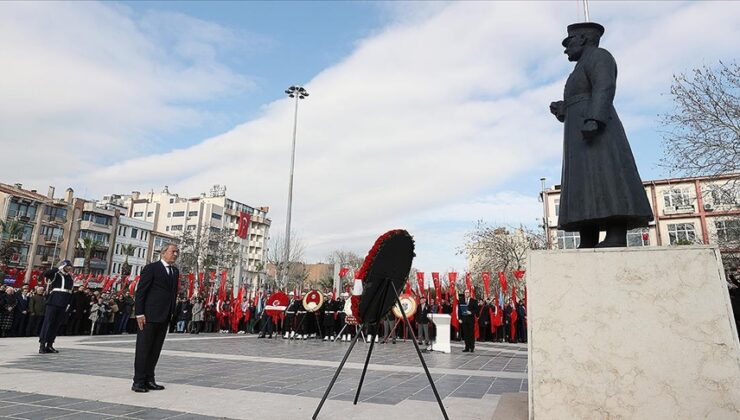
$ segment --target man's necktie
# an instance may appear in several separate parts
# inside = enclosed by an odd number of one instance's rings
[[[172,270],[171,266],[167,266],[168,277],[169,276],[171,280],[172,278]]]

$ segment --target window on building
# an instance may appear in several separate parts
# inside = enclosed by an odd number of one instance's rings
[[[47,206],[44,211],[45,215],[49,216],[53,218],[61,219],[65,219],[67,214],[67,209],[65,208],[60,207]]]
[[[695,229],[693,223],[677,223],[675,224],[669,224],[667,225],[669,236],[670,244],[675,245],[690,244],[695,243],[696,239]]]
[[[191,231],[195,230],[197,225],[191,224],[187,226],[187,230],[190,231]]]
[[[183,227],[183,225],[172,225],[171,228],[171,230],[176,231],[182,231]]]
[[[60,248],[58,247],[50,246],[38,245],[36,254],[45,259],[50,259],[57,260],[59,255]]]
[[[580,236],[578,232],[569,232],[558,230],[557,235],[558,245],[559,249],[576,249],[580,244]]]
[[[40,232],[42,236],[49,240],[57,240],[57,239],[61,240],[64,234],[64,230],[59,227],[50,226],[46,225],[41,225]]]
[[[649,228],[637,228],[631,230],[627,232],[627,246],[632,247],[649,246]]]
[[[84,230],[80,232],[80,237],[84,239],[85,238],[89,238],[95,241],[101,242],[103,244],[108,244],[109,240],[109,235],[107,234],[96,232]]]
[[[174,198],[170,198],[169,201],[170,204],[174,203]]]
[[[717,236],[720,243],[735,243],[740,242],[740,219],[728,219],[726,220],[716,221],[715,225],[717,232]]]
[[[170,231],[170,227],[168,226],[166,226],[166,231]]]
[[[139,217],[143,217],[144,212],[134,212],[133,216],[137,218]]]
[[[9,206],[8,211],[8,217],[26,217],[30,219],[34,219],[36,214],[37,209],[35,205],[31,205],[27,203],[20,203],[14,200],[12,200]]]
[[[216,220],[220,220],[222,219],[222,215],[217,213],[212,213],[211,216],[211,218]]]
[[[87,212],[83,214],[83,220],[92,222],[96,224],[103,225],[107,226],[111,224],[111,218],[110,216],[93,213]]]
[[[172,217],[183,217],[185,214],[185,212],[183,211],[177,211],[172,213]]]
[[[139,232],[138,229],[134,228],[132,228],[131,233],[131,238],[137,239],[138,237]]]
[[[667,190],[663,191],[663,195],[664,203],[665,207],[683,207],[692,206],[692,199],[689,193],[689,188],[672,188]]]
[[[171,212],[168,212],[167,215],[168,218],[172,217],[171,216]]]
[[[555,215],[556,217],[559,216],[560,201],[559,199],[555,199],[554,201],[555,211]]]
[[[714,186],[710,191],[712,202],[712,204],[717,206],[724,205],[737,205],[740,200],[740,191],[733,185],[725,185],[723,186]]]
[[[152,211],[148,212],[147,213],[147,217],[152,217],[154,213],[155,212],[150,212]]]
[[[215,233],[219,233],[221,232],[221,228],[215,227],[210,227],[210,232]]]
[[[188,214],[189,218],[190,217],[198,216],[198,211],[189,211]]]

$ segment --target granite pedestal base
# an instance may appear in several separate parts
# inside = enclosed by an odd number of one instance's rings
[[[556,251],[534,251],[530,253],[527,277],[528,292],[529,372],[529,419],[740,419],[740,346],[718,250],[708,247],[675,247]]]

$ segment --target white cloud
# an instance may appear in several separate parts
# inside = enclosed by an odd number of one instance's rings
[[[250,87],[251,82],[219,62],[218,51],[235,43],[239,36],[214,24],[175,14],[153,13],[140,17],[119,6],[97,3],[14,2],[0,4],[0,56],[4,65],[0,81],[0,127],[0,144],[4,149],[11,148],[14,159],[5,162],[4,172],[22,180],[37,180],[70,176],[76,173],[88,174],[102,164],[143,155],[149,150],[159,150],[158,145],[149,144],[157,134],[203,123],[204,118],[196,102]]]
[[[319,259],[335,248],[350,248],[364,254],[377,236],[387,229],[407,226],[416,237],[421,270],[463,269],[460,257],[451,256],[474,221],[482,218],[505,224],[531,223],[539,214],[536,198],[508,192],[507,184],[519,175],[556,164],[560,158],[562,128],[547,111],[549,102],[561,96],[564,79],[573,66],[566,59],[559,44],[574,16],[573,9],[563,10],[562,3],[463,2],[425,8],[419,15],[403,9],[401,17],[375,35],[359,42],[351,56],[305,83],[312,96],[300,103],[293,214],[293,225],[308,246],[309,259]],[[287,98],[265,105],[259,117],[195,146],[151,157],[130,159],[116,165],[66,172],[69,181],[85,183],[97,192],[158,189],[165,184],[184,194],[197,194],[215,183],[228,184],[230,196],[253,205],[270,205],[274,232],[281,231],[284,224],[293,105]],[[607,35],[603,45],[614,53],[620,65],[619,102],[631,107],[622,111],[636,121],[644,117],[631,111],[667,102],[657,94],[667,91],[671,73],[703,61],[736,56],[740,48],[730,41],[740,37],[737,21],[739,6],[733,3],[649,4],[643,9],[599,2],[592,5],[592,14],[606,16]],[[170,107],[167,99],[154,94],[153,104],[132,111],[123,125],[144,131],[155,125],[181,124],[189,118],[188,107]],[[212,84],[198,76],[191,80],[206,85],[193,95],[178,82],[171,84],[184,98],[195,99],[244,81],[221,66],[221,82]],[[155,49],[142,33],[130,28],[110,35],[134,35],[128,42]],[[183,55],[209,61],[209,48],[186,46]],[[126,68],[135,75],[153,55],[144,53],[141,67]],[[25,115],[42,106],[30,99]],[[214,69],[206,64],[193,73],[206,74]],[[80,95],[88,100],[79,109],[93,106],[89,95]],[[102,84],[115,91],[117,83]]]

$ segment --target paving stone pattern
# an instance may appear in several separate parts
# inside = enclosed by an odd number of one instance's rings
[[[0,417],[18,419],[53,419],[76,420],[119,419],[150,419],[155,420],[166,419],[189,420],[200,420],[217,419],[212,417],[180,412],[176,411],[109,403],[72,398],[68,398],[3,390],[0,390]]]
[[[169,341],[165,345],[165,350],[191,351],[213,354],[213,358],[196,358],[162,355],[157,368],[157,381],[165,384],[169,383],[321,398],[334,372],[334,367],[289,364],[289,359],[332,361],[339,362],[347,349],[348,343],[330,343],[317,340],[298,341],[245,338],[234,339]],[[479,399],[488,394],[499,395],[503,393],[527,391],[527,380],[496,377],[494,372],[526,372],[526,355],[495,351],[466,354],[457,352],[451,354],[429,353],[424,356],[430,368],[461,369],[491,372],[489,376],[470,376],[462,374],[432,374],[440,396]],[[405,400],[434,401],[434,396],[411,342],[395,344],[376,345],[371,360],[372,364],[412,366],[418,368],[418,373],[368,369],[360,400],[381,404],[396,404]],[[9,367],[123,378],[132,378],[133,354],[89,349],[61,349],[61,354],[30,356],[7,365]],[[362,370],[345,367],[330,395],[329,399],[349,401],[353,399]],[[285,358],[287,363],[224,360],[219,356],[236,354],[267,358]],[[366,345],[357,344],[349,361],[363,363],[367,350]],[[104,344],[115,347],[132,347],[134,342],[131,336],[131,342]],[[89,345],[103,346],[98,340]]]

